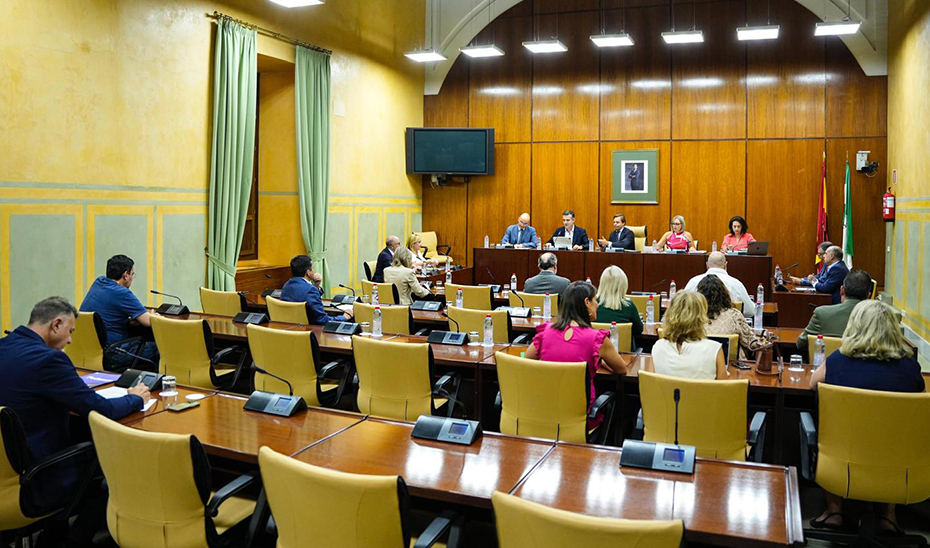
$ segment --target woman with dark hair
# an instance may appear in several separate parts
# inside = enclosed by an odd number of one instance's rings
[[[710,335],[728,335],[737,334],[739,338],[739,359],[745,359],[757,350],[764,348],[766,343],[764,338],[754,333],[747,324],[742,313],[736,309],[732,307],[731,297],[725,285],[716,275],[710,274],[703,278],[697,287],[697,291],[705,297],[708,307],[707,314],[709,321],[705,331]]]
[[[568,285],[559,301],[559,316],[552,322],[547,322],[537,327],[537,333],[525,354],[525,358],[559,362],[586,362],[588,369],[588,379],[589,407],[595,400],[594,375],[601,364],[614,373],[625,374],[632,361],[621,356],[614,347],[606,330],[599,330],[591,327],[591,321],[597,319],[596,289],[587,282],[576,281]],[[589,428],[598,425],[601,420],[589,421]]]
[[[756,241],[754,237],[748,232],[749,228],[747,222],[742,216],[736,215],[731,218],[729,224],[730,232],[724,237],[722,245],[722,251],[729,252],[747,249],[749,243]]]

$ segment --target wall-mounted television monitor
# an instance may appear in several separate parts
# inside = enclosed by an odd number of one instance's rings
[[[416,174],[481,175],[494,175],[494,128],[406,128],[406,159],[407,173]]]

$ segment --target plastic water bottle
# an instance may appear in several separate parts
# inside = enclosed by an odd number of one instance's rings
[[[717,246],[717,242],[715,241],[713,241],[712,246],[712,252],[717,252],[718,248]]]
[[[487,235],[485,235],[484,240],[484,247],[487,248],[489,247],[489,236]]]
[[[372,288],[371,300],[373,305],[378,305],[379,303],[379,286],[375,284]]]
[[[760,302],[756,302],[755,307],[753,326],[754,330],[758,333],[762,333],[763,329],[763,304]]]
[[[542,241],[540,240],[538,240],[536,244],[536,248],[537,250],[541,250],[542,248]]]
[[[610,331],[610,339],[615,349],[619,352],[621,351],[619,347],[619,332],[618,327],[616,322],[611,322]]]
[[[589,237],[588,251],[594,252],[594,240],[590,238]]]
[[[784,283],[783,273],[782,272],[779,265],[776,265],[775,269],[775,273],[774,275],[776,284],[781,285]]]
[[[373,312],[372,319],[372,326],[371,337],[382,337],[382,313],[380,309],[380,306],[376,306]]]
[[[447,284],[452,283],[452,276],[451,261],[447,256],[445,267],[445,283]]]
[[[670,302],[675,296],[677,291],[677,286],[675,280],[672,280],[669,287],[669,292],[668,297]]]
[[[482,346],[489,347],[494,345],[493,337],[494,332],[493,329],[493,322],[491,314],[487,314],[484,323],[484,333]]]
[[[544,297],[543,308],[543,320],[547,320],[551,319],[551,297],[549,293],[546,293]]]
[[[518,281],[517,277],[515,273],[513,273],[510,280],[510,287],[511,291],[516,292],[517,290],[517,285]]]
[[[646,307],[646,320],[648,325],[653,325],[655,322],[655,317],[654,296],[650,294]]]
[[[463,306],[463,292],[461,288],[458,288],[456,292],[456,296],[455,303],[456,307],[462,308]]]
[[[653,252],[658,251],[657,248],[657,241],[655,240],[653,240],[651,249]]]
[[[592,282],[590,277],[586,277],[586,283],[591,284],[592,284]]]
[[[822,335],[818,335],[815,344],[815,349],[813,359],[813,369],[815,370],[819,368],[824,363],[825,359],[825,343]]]

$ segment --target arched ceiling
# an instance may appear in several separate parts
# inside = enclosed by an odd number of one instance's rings
[[[430,20],[436,22],[435,49],[443,54],[448,60],[434,63],[427,63],[424,68],[425,74],[424,95],[434,95],[438,93],[446,76],[460,53],[460,49],[468,45],[476,35],[498,16],[523,0],[426,0],[425,44],[430,45]],[[863,21],[857,34],[840,37],[857,60],[867,76],[887,75],[887,22],[888,0],[794,0],[823,20],[836,21],[844,18],[848,7],[851,20]]]

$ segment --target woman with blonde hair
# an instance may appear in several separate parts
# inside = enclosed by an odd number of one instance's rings
[[[599,322],[608,323],[614,322],[621,323],[632,323],[633,346],[638,346],[637,338],[641,336],[643,331],[643,324],[638,311],[634,303],[626,298],[628,287],[628,279],[624,271],[617,266],[612,265],[603,270],[600,278],[596,296],[598,305],[597,316]],[[631,349],[621,349],[625,351]]]
[[[686,226],[684,217],[680,215],[675,215],[672,219],[670,226],[671,230],[667,231],[656,244],[656,251],[668,249],[673,250],[695,250],[694,238],[691,233],[686,231]]]
[[[422,240],[420,236],[415,233],[411,233],[406,240],[406,248],[410,250],[412,255],[412,263],[414,268],[418,270],[421,269],[424,264],[428,263],[434,265],[438,265],[438,261],[426,258],[423,251]]]
[[[681,291],[673,299],[665,316],[663,325],[664,335],[654,346],[652,351],[653,369],[656,373],[692,379],[728,379],[726,363],[721,344],[706,338],[707,302],[703,295],[694,291]]]
[[[403,247],[399,247],[394,254],[392,266],[384,269],[384,279],[385,283],[392,283],[397,286],[401,305],[408,305],[412,304],[414,295],[418,297],[431,297],[432,295],[428,289],[419,283],[412,267],[412,254],[409,249]]]

